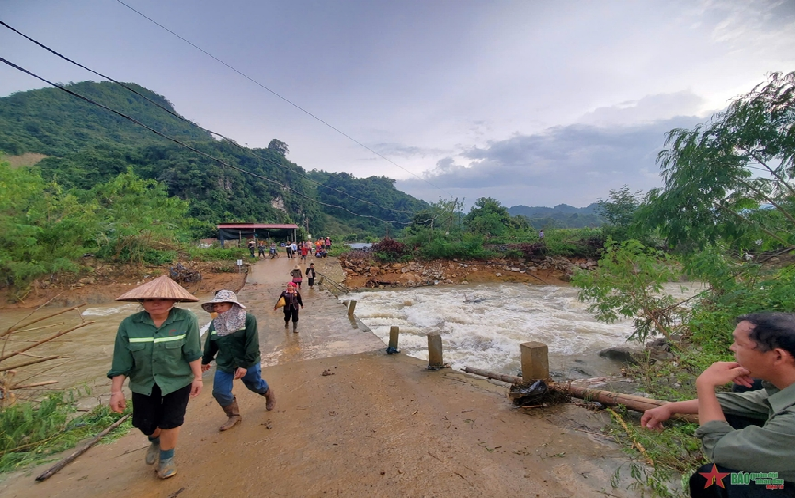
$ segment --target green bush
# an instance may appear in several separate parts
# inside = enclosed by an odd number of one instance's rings
[[[0,473],[16,470],[24,466],[35,464],[47,459],[58,453],[76,446],[80,441],[98,434],[122,416],[111,412],[107,405],[99,405],[89,413],[75,417],[76,409],[76,397],[73,391],[66,395],[59,393],[52,393],[40,402],[20,402],[0,409]],[[132,426],[128,420],[115,431],[121,435]],[[126,414],[132,411],[132,403],[128,400]]]
[[[250,253],[247,248],[236,248],[238,247],[225,248],[217,247],[203,248],[192,246],[185,251],[190,260],[199,261],[235,261],[246,257],[250,257]]]
[[[484,246],[484,238],[480,235],[465,233],[460,240],[449,240],[443,236],[437,237],[430,242],[415,248],[415,255],[422,259],[428,260],[441,259],[486,259],[495,255],[493,251],[487,250]]]

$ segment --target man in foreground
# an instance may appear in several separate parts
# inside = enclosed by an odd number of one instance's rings
[[[795,496],[795,313],[749,313],[738,318],[731,350],[735,353],[736,362],[717,362],[705,370],[696,381],[698,399],[667,404],[645,412],[641,419],[641,426],[651,429],[663,429],[662,423],[674,414],[698,414],[700,426],[696,434],[702,441],[705,456],[713,462],[700,468],[690,479],[690,492],[692,497],[716,497]],[[732,382],[749,387],[753,378],[758,378],[772,385],[764,389],[739,393],[715,393],[716,387]],[[785,481],[772,484],[762,481],[773,476],[757,476],[762,483],[756,483],[751,479],[745,479],[740,485],[738,473],[777,473],[776,479]],[[758,424],[736,429],[728,423],[726,415],[732,415],[756,420]],[[731,472],[735,473],[735,484],[732,483]]]

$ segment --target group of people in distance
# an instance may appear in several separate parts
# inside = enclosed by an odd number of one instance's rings
[[[281,247],[284,247],[288,258],[300,258],[305,261],[307,256],[311,255],[317,258],[322,258],[327,256],[333,241],[328,237],[317,239],[314,243],[310,241],[293,242],[281,243]],[[260,240],[258,243],[255,239],[249,239],[246,244],[252,258],[266,258],[266,251],[271,258],[275,258],[279,257],[279,250],[275,243],[271,243],[268,247],[265,241]]]
[[[111,368],[107,375],[111,380],[110,408],[121,413],[127,404],[121,387],[128,377],[133,403],[132,423],[151,441],[144,462],[155,467],[158,477],[165,479],[175,475],[174,451],[189,399],[198,395],[203,387],[202,372],[208,370],[213,359],[217,365],[212,393],[228,418],[219,430],[226,431],[242,420],[233,391],[233,381],[240,378],[247,389],[265,397],[265,410],[273,410],[276,401],[273,390],[261,375],[257,320],[230,290],[218,291],[212,299],[202,304],[204,310],[215,313],[202,349],[200,344],[197,317],[190,311],[173,307],[179,301],[199,300],[165,275],[121,295],[117,300],[139,302],[144,309],[124,319],[117,332]],[[698,414],[700,427],[695,433],[702,441],[705,458],[711,461],[691,476],[689,484],[691,497],[795,497],[795,313],[765,312],[738,316],[731,349],[736,361],[714,363],[696,379],[697,399],[670,403],[648,410],[641,416],[640,423],[645,429],[662,430],[666,421],[675,414]],[[297,332],[298,310],[304,308],[298,282],[291,281],[280,295],[276,307],[284,307],[285,330],[293,322],[293,332]],[[762,380],[762,388],[743,392],[718,392],[722,386],[733,383],[751,388],[757,380]]]

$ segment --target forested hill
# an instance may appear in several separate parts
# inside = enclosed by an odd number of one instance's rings
[[[339,234],[354,232],[377,235],[400,228],[427,204],[395,189],[391,179],[379,177],[358,179],[346,174],[330,174],[314,171],[311,175],[287,159],[288,145],[274,139],[267,149],[251,149],[223,140],[218,140],[188,120],[180,119],[120,85],[108,82],[82,82],[64,86],[70,90],[129,116],[146,125],[226,163],[229,167],[179,145],[113,113],[54,88],[47,88],[16,93],[0,99],[0,153],[10,156],[31,152],[49,156],[36,165],[43,177],[65,188],[87,190],[130,169],[141,178],[158,180],[166,185],[169,194],[188,201],[190,205],[189,215],[209,227],[221,222],[293,222],[305,227],[308,219],[310,232],[318,233],[333,230]],[[136,84],[125,83],[137,92],[172,112],[178,113],[166,98]],[[320,203],[341,206],[345,209],[332,209]],[[390,227],[378,219],[398,222]]]
[[[165,139],[113,113],[70,95],[57,88],[44,88],[37,90],[16,93],[0,100],[0,150],[11,155],[32,152],[61,156],[88,145],[97,145],[106,142],[142,145],[154,143],[166,143]],[[158,108],[142,97],[110,82],[97,83],[83,82],[65,86],[71,90],[101,104],[124,113],[169,136],[180,139],[208,140],[212,137],[192,123],[181,120]],[[132,89],[171,111],[176,112],[170,102],[165,98],[136,84],[126,83]]]
[[[522,215],[528,218],[532,226],[537,227],[579,228],[600,226],[606,221],[598,213],[598,203],[593,203],[583,208],[578,208],[564,204],[558,205],[552,208],[537,206],[532,207],[520,205],[509,207],[509,214],[513,216]]]

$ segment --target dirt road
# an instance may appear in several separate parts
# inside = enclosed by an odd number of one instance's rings
[[[295,260],[283,258],[257,263],[238,297],[258,317],[263,355],[263,375],[277,394],[277,409],[266,413],[263,398],[246,391],[240,382],[235,387],[244,421],[231,430],[220,434],[217,428],[226,418],[211,395],[213,369],[205,375],[205,391],[190,403],[177,450],[178,475],[162,482],[143,461],[147,441],[137,430],[111,444],[95,447],[43,484],[32,479],[51,464],[12,476],[0,484],[2,497],[206,497],[257,496],[308,497],[334,496],[437,497],[528,496],[552,497],[633,496],[624,490],[627,482],[615,490],[609,483],[614,470],[628,461],[617,447],[597,441],[583,432],[583,427],[600,425],[599,415],[571,406],[554,407],[529,415],[510,406],[503,387],[452,370],[428,371],[422,362],[399,355],[385,355],[385,345],[362,326],[348,319],[344,307],[324,290],[304,290],[305,309],[301,313],[298,335],[284,329],[280,313],[271,310]]]

